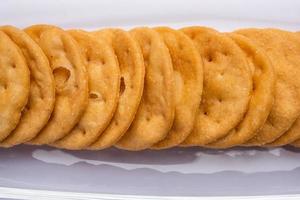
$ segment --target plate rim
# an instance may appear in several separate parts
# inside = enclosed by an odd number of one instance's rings
[[[29,200],[33,199],[46,200],[57,200],[58,198],[62,200],[69,200],[73,199],[82,200],[92,199],[97,200],[182,200],[180,199],[191,200],[223,200],[295,200],[300,198],[300,194],[284,195],[270,195],[248,196],[155,196],[133,195],[120,195],[116,194],[96,193],[90,193],[70,192],[49,190],[29,189],[18,188],[6,187],[0,187],[0,198],[13,199],[18,199]]]

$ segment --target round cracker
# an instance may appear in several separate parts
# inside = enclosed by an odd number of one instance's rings
[[[141,50],[138,45],[138,44],[128,32],[118,29],[104,29],[106,30],[97,31],[93,33],[94,36],[100,39],[102,38],[109,42],[109,43],[113,48],[116,56],[119,62],[120,69],[121,73],[121,83],[120,96],[118,104],[117,109],[112,120],[109,125],[97,140],[96,142],[89,146],[89,148],[94,150],[98,149],[102,149],[110,147],[116,143],[124,134],[127,130],[132,122],[137,111],[142,96],[144,84],[145,67]]]
[[[37,44],[23,31],[11,26],[4,26],[0,28],[0,29],[8,35],[12,41],[20,47],[25,58],[30,71],[31,76],[30,85],[30,91],[29,100],[25,108],[22,113],[21,119],[18,124],[16,128],[5,140],[0,143],[0,146],[5,147],[9,147],[26,142],[36,136],[41,129],[45,126],[51,115],[52,111],[54,107],[55,97],[55,87],[54,80],[50,66],[47,58],[43,52]]]
[[[273,64],[274,70],[276,75],[276,79],[274,99],[274,103],[269,116],[265,124],[261,129],[258,134],[244,145],[248,146],[259,145],[263,145],[274,141],[289,129],[298,117],[300,112],[300,73],[299,62],[296,62],[296,58],[300,56],[299,52],[295,51],[295,45],[292,41],[291,36],[288,32],[279,30],[269,29],[256,29],[248,29],[238,30],[237,33],[244,35],[253,41],[265,51]]]
[[[96,140],[103,132],[110,122],[113,116],[117,106],[119,96],[120,82],[120,72],[117,60],[111,46],[103,40],[97,40],[88,33],[83,31],[73,30],[72,31],[68,31],[81,47],[85,63],[86,63],[89,81],[89,96],[88,105],[85,111],[77,125],[72,130],[68,135],[52,144],[53,146],[66,149],[71,149],[73,150],[86,148]]]
[[[182,142],[192,131],[197,112],[197,108],[199,107],[201,99],[203,84],[203,62],[191,40],[182,32],[165,27],[154,28],[163,39],[169,50],[171,56],[175,77],[174,75],[175,91],[175,118],[171,129],[165,139],[151,147],[155,149],[162,149],[176,146]]]
[[[253,89],[250,100],[248,109],[242,121],[223,138],[218,140],[211,144],[207,145],[208,147],[221,148],[227,148],[242,144],[255,136],[259,130],[264,124],[272,108],[273,103],[274,99],[275,83],[275,73],[271,62],[264,51],[261,49],[249,39],[244,36],[237,34],[231,33],[233,34],[228,34],[238,45],[242,49],[245,54],[252,73],[253,79]]]
[[[285,32],[287,31],[281,32],[280,30],[279,34],[283,34],[282,37],[285,38],[285,43],[288,43],[288,47],[287,47],[281,50],[286,51],[285,54],[290,56],[288,56],[289,61],[296,65],[294,66],[300,67],[300,38],[295,34],[291,32]],[[300,118],[299,115],[297,119],[290,128],[282,135],[274,141],[270,143],[266,145],[270,147],[281,146],[286,145],[295,141],[299,139],[300,137]]]
[[[50,119],[47,124],[36,137],[29,141],[30,144],[47,144],[52,143],[68,134],[71,129],[77,124],[86,107],[88,100],[88,84],[86,68],[83,57],[81,53],[80,48],[75,40],[66,32],[56,27],[45,25],[35,25],[25,29],[26,34],[27,33],[37,42],[44,52],[48,59],[54,76],[56,87],[56,99],[55,106]]]
[[[202,27],[188,27],[181,30],[192,39],[200,55],[202,56],[204,64],[204,78],[202,100],[198,110],[198,112],[192,133],[190,134],[182,144],[182,146],[201,146],[215,141],[225,136],[241,121],[248,107],[252,85],[251,73],[244,54],[231,38],[214,30]]]
[[[172,125],[175,111],[173,71],[170,55],[167,48],[162,39],[157,32],[149,28],[137,28],[130,31],[130,32],[138,42],[142,50],[146,70],[144,90],[140,105],[134,120],[129,129],[116,145],[119,148],[129,150],[140,150],[145,149],[160,141],[166,137]]]
[[[16,127],[20,119],[22,111],[28,100],[30,84],[30,77],[29,70],[24,57],[21,51],[17,46],[4,32],[0,31],[0,141],[6,138]]]

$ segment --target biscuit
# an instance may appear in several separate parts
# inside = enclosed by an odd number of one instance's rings
[[[21,50],[17,46],[4,32],[0,31],[0,141],[4,140],[16,127],[20,119],[22,111],[26,104],[28,100],[30,85],[30,73],[24,57]]]
[[[165,27],[159,27],[154,29],[160,34],[169,50],[171,56],[175,77],[174,75],[175,89],[175,118],[171,129],[166,138],[152,146],[153,149],[160,149],[174,147],[181,143],[192,131],[197,112],[197,108],[199,107],[201,99],[203,84],[203,62],[191,40],[182,32]]]
[[[171,58],[167,48],[162,39],[157,32],[149,28],[137,28],[129,31],[138,42],[142,50],[146,71],[144,89],[142,98],[134,120],[129,129],[116,145],[119,148],[129,150],[140,150],[148,148],[165,138],[171,128],[174,118],[175,109],[173,71]]]
[[[52,144],[53,146],[66,149],[71,149],[73,150],[86,148],[98,138],[103,132],[110,122],[113,116],[117,106],[119,96],[120,82],[120,72],[118,62],[110,45],[103,40],[99,39],[97,40],[88,33],[80,30],[72,30],[68,32],[77,42],[81,48],[87,68],[89,83],[89,100],[88,105],[85,111],[77,125],[72,130],[68,135]]]
[[[0,29],[7,34],[14,43],[21,49],[23,54],[25,58],[30,71],[31,76],[30,85],[30,91],[28,103],[22,113],[21,119],[18,124],[16,128],[5,140],[0,143],[0,146],[5,147],[9,147],[26,142],[36,136],[41,129],[45,126],[51,115],[52,111],[54,107],[55,97],[55,87],[54,80],[50,66],[47,58],[43,52],[37,44],[23,31],[11,26],[4,26],[0,28]]]
[[[28,142],[30,144],[47,144],[52,143],[68,134],[77,123],[85,110],[88,100],[88,84],[86,68],[84,61],[83,56],[77,43],[68,33],[56,27],[45,25],[36,25],[25,29],[25,32],[35,40],[43,50],[49,61],[54,77],[56,89],[56,99],[54,109],[50,118],[47,124],[36,137]]]
[[[204,64],[204,76],[202,100],[198,110],[198,112],[192,133],[189,135],[181,145],[184,146],[202,146],[213,142],[227,135],[229,131],[236,127],[243,117],[248,108],[248,104],[252,90],[252,79],[250,70],[243,52],[231,38],[214,30],[203,27],[188,27],[181,30],[192,39],[200,55],[202,56]]]
[[[102,149],[110,147],[116,143],[124,134],[127,130],[132,122],[136,113],[142,96],[144,84],[145,67],[141,50],[136,42],[128,32],[118,29],[106,29],[98,31],[92,33],[96,38],[101,39],[105,39],[113,47],[114,51],[119,63],[121,74],[121,83],[120,96],[118,104],[117,109],[112,120],[109,125],[97,140],[96,142],[89,146],[89,148],[94,150],[98,149]]]
[[[300,114],[300,95],[300,67],[294,61],[297,56],[294,50],[294,45],[290,43],[293,40],[285,39],[290,37],[289,35],[280,30],[268,29],[257,29],[254,28],[250,29],[244,29],[236,31],[238,33],[247,37],[263,49],[264,49],[273,64],[274,70],[276,75],[276,79],[274,99],[274,103],[269,116],[265,124],[256,135],[256,136],[244,144],[245,146],[262,145],[272,142],[278,138],[290,128]]]
[[[288,55],[287,58],[289,62],[294,63],[295,67],[299,67],[300,65],[300,38],[295,34],[291,32],[283,31],[275,31],[279,34],[281,34],[284,39],[284,45],[282,49],[280,50],[285,51],[285,55]],[[266,144],[266,145],[270,147],[281,146],[291,143],[300,138],[300,118],[299,115],[297,119],[290,128],[282,135],[274,141],[272,143]]]
[[[228,34],[244,52],[249,64],[252,73],[253,79],[253,90],[249,104],[248,109],[242,121],[223,138],[216,141],[208,145],[208,147],[219,148],[227,148],[242,144],[255,136],[259,130],[264,124],[272,108],[273,103],[274,99],[275,83],[275,73],[271,62],[264,51],[261,49],[249,39],[244,36],[237,34],[232,33]]]

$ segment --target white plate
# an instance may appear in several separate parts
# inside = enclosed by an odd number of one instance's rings
[[[129,152],[112,149],[97,152],[81,151],[63,151],[46,147],[19,146],[11,149],[0,149],[0,198],[29,199],[123,199],[176,199],[202,197],[208,196],[215,199],[219,196],[238,199],[300,199],[300,151],[290,148],[266,149],[235,149],[223,151],[216,151],[197,148],[183,149],[174,149],[162,151]],[[270,0],[266,1],[254,0],[250,1],[236,0],[219,1],[215,0],[206,1],[186,0],[146,0],[107,0],[99,1],[93,0],[45,1],[26,1],[9,0],[0,2],[0,24],[11,24],[22,28],[37,23],[49,23],[58,25],[65,28],[77,28],[94,29],[104,27],[118,27],[129,28],[142,25],[146,26],[168,25],[176,28],[189,25],[201,25],[210,26],[223,31],[228,31],[244,27],[271,27],[282,28],[293,31],[300,30],[300,1],[294,0]]]

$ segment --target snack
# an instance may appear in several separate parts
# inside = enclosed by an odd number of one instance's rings
[[[203,84],[203,70],[202,72],[203,62],[192,42],[185,34],[180,31],[165,27],[159,27],[155,29],[163,39],[169,51],[172,61],[174,73],[175,92],[175,118],[171,129],[166,137],[161,141],[152,146],[153,149],[160,149],[174,147],[181,143],[192,131],[196,116],[198,107],[199,107],[201,99]]]
[[[214,29],[196,26],[176,30],[166,27],[149,28],[145,27],[136,28],[129,31],[115,28],[102,29],[94,32],[86,32],[80,29],[65,31],[52,25],[34,25],[23,31],[11,26],[0,26],[0,147],[9,147],[24,143],[39,145],[45,144],[59,148],[74,150],[99,150],[111,147],[134,151],[149,149],[164,149],[180,146],[186,147],[193,146],[221,149],[239,146],[249,146],[276,147],[289,144],[300,148],[300,39],[299,34],[278,29],[261,29],[251,28],[238,30],[231,33],[221,33]]]
[[[255,136],[259,130],[264,124],[272,108],[273,103],[274,99],[275,83],[275,73],[271,62],[263,50],[246,37],[238,34],[230,33],[232,34],[228,34],[238,45],[242,49],[245,54],[252,73],[253,79],[253,90],[249,104],[248,109],[244,117],[237,127],[233,128],[225,137],[214,142],[208,145],[208,147],[221,148],[227,148],[242,144],[246,142]]]
[[[283,44],[281,49],[285,55],[288,55],[285,57],[288,61],[288,62],[296,68],[300,68],[300,38],[295,34],[291,32],[284,31],[274,30],[277,33],[281,35],[282,37]],[[273,142],[265,145],[270,147],[281,146],[291,143],[300,138],[300,118],[299,113],[297,119],[287,131]],[[295,77],[299,80],[296,81],[300,81],[299,79],[300,79],[299,77]],[[299,88],[298,91],[299,93]]]
[[[243,119],[244,115],[248,108],[248,104],[252,90],[252,79],[250,69],[247,63],[246,58],[242,51],[231,38],[214,30],[203,27],[188,27],[181,30],[192,39],[199,53],[202,57],[204,62],[204,78],[202,100],[198,110],[198,114],[195,122],[193,131],[185,140],[181,145],[184,146],[202,146],[213,142],[225,136]]]
[[[21,49],[24,56],[31,75],[30,84],[30,90],[29,99],[25,108],[22,112],[21,118],[16,128],[7,138],[0,143],[0,146],[5,147],[9,147],[26,142],[36,136],[41,129],[45,126],[49,119],[51,115],[52,111],[54,107],[55,97],[55,87],[54,80],[50,66],[47,58],[43,52],[37,44],[23,31],[14,27],[10,26],[2,26],[0,30],[6,33],[15,44]]]
[[[61,139],[52,144],[53,146],[66,149],[73,149],[73,150],[86,148],[95,141],[103,132],[110,122],[113,116],[117,106],[119,97],[120,81],[120,72],[118,63],[111,46],[103,40],[99,39],[97,40],[88,33],[83,31],[76,30],[68,31],[68,32],[77,42],[81,48],[88,74],[89,86],[89,101],[85,111],[77,125],[71,130],[71,132]]]
[[[134,120],[129,129],[116,145],[119,148],[129,150],[140,150],[148,148],[166,137],[172,125],[174,117],[175,110],[173,73],[172,63],[169,52],[162,39],[157,32],[149,28],[137,28],[129,31],[138,42],[142,51],[146,71],[144,89],[142,98]]]
[[[273,106],[267,121],[256,136],[244,144],[246,146],[263,145],[274,141],[287,131],[292,125],[300,114],[300,95],[300,68],[288,58],[287,60],[288,53],[291,53],[292,58],[296,56],[292,49],[290,49],[290,42],[285,37],[289,38],[289,35],[280,30],[268,29],[256,29],[244,29],[236,31],[236,32],[245,36],[250,39],[263,49],[264,49],[273,64],[276,76],[275,93],[275,97]]]
[[[91,145],[90,145],[88,149],[92,149],[94,150],[107,148],[113,146],[125,133],[129,127],[133,120],[136,113],[143,93],[145,69],[141,50],[138,45],[137,41],[135,41],[129,33],[120,29],[106,29],[98,31],[91,33],[98,39],[103,39],[111,45],[118,60],[121,73],[120,78],[121,84],[119,101],[114,115],[109,125],[96,141]]]
[[[84,63],[80,48],[74,39],[67,33],[56,27],[45,25],[36,25],[25,29],[25,32],[31,36],[40,46],[49,60],[54,76],[56,87],[56,100],[53,112],[47,124],[39,134],[28,143],[33,144],[47,144],[52,143],[68,134],[77,123],[82,115],[87,105],[88,99],[88,87],[86,67]]]
[[[21,113],[27,102],[29,94],[30,84],[30,79],[29,70],[24,57],[21,50],[17,46],[3,31],[0,31],[0,141],[4,140],[16,127],[21,117]]]

